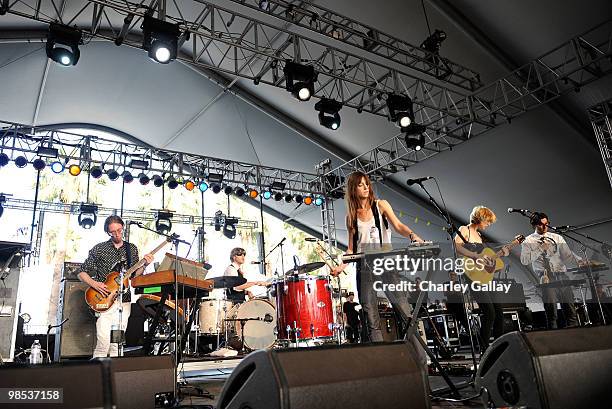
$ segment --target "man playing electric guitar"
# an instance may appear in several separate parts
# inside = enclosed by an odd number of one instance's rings
[[[81,267],[81,271],[78,275],[79,279],[106,297],[109,293],[109,289],[105,283],[106,278],[111,272],[129,268],[139,262],[138,249],[134,244],[124,242],[123,237],[124,222],[119,216],[113,215],[107,218],[104,224],[104,230],[111,237],[107,241],[97,244],[90,250],[87,258]],[[128,287],[121,298],[121,301],[117,300],[110,308],[99,314],[96,324],[96,346],[92,357],[118,356],[118,344],[110,342],[111,326],[120,324],[118,310],[121,304],[123,311],[121,319],[121,330],[126,329],[130,311],[131,294]],[[146,254],[144,258],[145,264],[134,272],[134,276],[142,275],[147,265],[153,262],[153,254]]]

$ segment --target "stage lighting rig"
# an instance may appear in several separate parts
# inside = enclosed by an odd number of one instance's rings
[[[421,48],[434,54],[438,55],[441,47],[442,42],[446,39],[447,35],[443,30],[436,29],[428,38],[424,40],[420,46]]]
[[[223,228],[223,235],[229,239],[234,239],[236,236],[236,224],[238,223],[239,219],[235,217],[231,217],[227,216],[229,217],[225,217],[225,220]]]
[[[413,103],[411,99],[407,96],[399,94],[389,94],[386,102],[389,113],[390,120],[397,123],[399,127],[407,127],[414,121]]]
[[[90,169],[90,174],[93,178],[97,179],[101,177],[103,173],[103,171],[100,167],[96,166],[95,166]],[[55,172],[58,173],[60,172]],[[63,168],[62,169],[63,171]]]
[[[335,130],[339,128],[341,121],[339,111],[342,107],[341,103],[333,99],[323,98],[315,104],[315,110],[319,112],[318,116],[320,124],[330,129]]]
[[[78,47],[82,40],[82,33],[78,29],[55,23],[51,23],[49,26],[49,31],[47,36],[46,51],[48,58],[64,66],[76,65],[80,57],[80,51]]]
[[[143,48],[147,51],[150,58],[159,63],[166,64],[176,59],[179,46],[179,39],[180,33],[179,23],[175,24],[167,22],[145,15],[142,27],[144,37],[143,40]]]
[[[59,149],[41,146],[37,148],[37,155],[41,157],[56,158],[58,157],[58,150]]]
[[[294,97],[301,101],[308,101],[314,93],[314,84],[317,80],[318,75],[313,66],[305,65],[287,60],[283,70],[286,81],[286,87],[287,91],[291,92]]]
[[[4,194],[0,194],[0,217],[1,217],[4,211],[4,208],[3,203],[7,202],[6,201],[6,196]]]
[[[143,172],[141,173],[140,173],[138,177],[139,179],[139,183],[144,186],[145,185],[146,185],[150,182],[150,178]]]
[[[172,223],[171,218],[172,220],[173,213],[167,210],[158,210],[157,212],[155,226],[157,232],[161,234],[169,234],[172,228]]]
[[[6,166],[9,163],[10,159],[6,153],[2,152],[0,154],[0,167]]]
[[[425,136],[422,134],[417,137],[411,137],[408,133],[405,137],[405,141],[408,149],[412,148],[416,151],[420,151],[424,146],[425,142]]]
[[[96,204],[86,203],[81,203],[80,208],[80,212],[78,218],[78,224],[83,228],[88,230],[95,226],[97,221],[97,217],[98,207]]]
[[[214,223],[215,231],[220,231],[222,227],[225,223],[225,217],[222,211],[220,210],[219,210],[215,212],[214,219]]]
[[[42,171],[46,166],[46,164],[44,160],[40,158],[37,158],[32,162],[34,169],[38,171]]]

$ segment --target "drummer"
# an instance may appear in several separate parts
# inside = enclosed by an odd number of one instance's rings
[[[245,262],[246,250],[237,246],[230,251],[230,265],[225,269],[224,276],[235,276],[247,278],[243,270],[243,266]],[[227,299],[228,299],[234,302],[245,302],[245,292],[256,286],[265,286],[268,284],[264,281],[258,281],[251,279],[247,279],[247,282],[239,286],[227,289]]]

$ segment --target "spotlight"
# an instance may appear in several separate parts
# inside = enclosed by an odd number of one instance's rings
[[[53,158],[57,158],[58,156],[58,150],[54,148],[41,146],[37,149],[37,155],[43,157]]]
[[[179,183],[173,176],[169,176],[167,180],[167,184],[169,189],[175,189],[178,187]]]
[[[218,173],[209,173],[208,175],[208,179],[209,183],[221,183],[223,180],[223,175]]]
[[[390,120],[397,123],[401,127],[408,127],[412,122],[414,117],[412,100],[408,96],[397,94],[390,94],[387,99],[387,107],[389,112]]]
[[[114,169],[112,169],[107,172],[107,174],[108,178],[112,181],[114,181],[118,179],[119,177],[119,173]]]
[[[222,226],[225,222],[225,217],[222,212],[223,211],[219,210],[215,212],[214,219],[214,223],[215,231],[220,231]]]
[[[284,198],[286,200],[284,201],[288,203],[292,202],[293,198],[294,197],[290,194],[286,194]]]
[[[6,166],[9,162],[10,160],[7,154],[3,152],[1,153],[0,154],[0,167]]]
[[[233,187],[228,185],[224,188],[224,192],[226,195],[230,195],[233,191]]]
[[[245,189],[244,189],[241,187],[237,187],[235,190],[235,195],[239,197],[242,197],[245,193]]]
[[[313,199],[312,196],[306,196],[305,198],[304,196],[303,203],[306,205],[311,205],[313,203]]]
[[[3,203],[7,202],[6,201],[6,196],[2,194],[0,194],[0,218],[2,215],[4,210]]]
[[[156,217],[155,227],[157,232],[161,234],[169,234],[172,228],[172,223],[171,219],[173,215],[171,211],[158,210]]]
[[[150,182],[150,178],[144,173],[140,173],[139,177],[139,181],[142,186],[146,185]]]
[[[162,177],[159,175],[154,175],[152,178],[154,186],[156,187],[160,187],[164,185],[164,181]]]
[[[147,170],[149,165],[147,161],[134,159],[130,161],[129,167],[136,169]]]
[[[85,229],[91,229],[96,224],[97,220],[97,216],[98,206],[94,204],[86,203],[81,203],[80,208],[80,212],[78,218],[78,222],[81,227]]]
[[[408,135],[405,136],[405,141],[408,149],[412,148],[416,151],[420,151],[424,146],[425,142],[425,137],[422,133],[418,138],[412,137]]]
[[[211,190],[212,188],[213,193],[218,194],[221,190],[221,185],[216,183],[214,185],[213,183]]]
[[[62,173],[65,168],[63,163],[59,161],[54,161],[50,166],[52,171],[57,174]]]
[[[259,192],[255,189],[251,189],[249,192],[249,197],[253,199],[257,198],[257,197],[259,194]]]
[[[424,40],[420,47],[434,54],[438,54],[441,47],[441,43],[445,40],[447,36],[445,32],[441,30],[436,29],[428,38]]]
[[[264,191],[262,195],[265,200],[267,200],[271,198],[272,196],[272,192],[268,190],[269,191]]]
[[[236,236],[236,225],[238,222],[238,218],[234,217],[227,217],[226,216],[225,221],[223,228],[223,235],[229,239],[234,239]]]
[[[320,206],[322,205],[324,200],[323,199],[323,198],[319,196],[319,197],[316,198],[314,202],[316,206]]]
[[[32,164],[33,164],[34,169],[38,171],[42,171],[46,166],[46,165],[45,161],[40,158],[38,158],[34,160]]]
[[[97,166],[95,166],[90,169],[90,176],[96,179],[100,178],[102,176],[103,172],[101,168]],[[63,169],[63,164],[62,166],[62,171]]]
[[[423,133],[427,130],[426,126],[425,126],[421,124],[411,123],[409,126],[400,128],[402,129],[400,130],[407,135],[419,135]]]
[[[185,189],[189,191],[193,191],[195,187],[195,183],[193,181],[189,180],[187,180],[184,184]]]
[[[299,194],[297,194],[294,199],[296,203],[301,204],[303,201],[303,196]]]
[[[69,174],[73,176],[79,176],[82,170],[81,167],[77,164],[73,164],[69,166],[68,170]]]
[[[124,183],[131,183],[134,179],[133,175],[130,172],[126,170],[127,171],[124,171],[122,176]]]
[[[18,157],[14,159],[15,164],[18,168],[22,168],[26,166],[28,162],[26,158],[23,156],[18,156]]]
[[[47,36],[46,51],[48,58],[64,66],[76,65],[80,56],[80,51],[78,47],[81,42],[82,35],[80,30],[59,24],[55,23],[51,23],[49,26],[49,32]]]
[[[199,190],[202,192],[204,192],[208,190],[209,186],[206,182],[202,181],[199,185]]]
[[[147,51],[150,58],[159,63],[166,64],[177,58],[178,42],[178,38],[180,34],[179,24],[174,24],[157,19],[150,16],[145,16],[142,28],[144,37],[143,40],[143,48]]]
[[[318,116],[320,124],[330,129],[335,130],[339,128],[341,121],[339,111],[342,107],[342,104],[334,99],[323,98],[315,104],[315,110],[319,112]]]
[[[276,181],[271,184],[270,189],[274,191],[281,191],[285,189],[286,183]]]
[[[283,194],[278,192],[274,194],[274,200],[277,201],[281,201],[283,197]]]
[[[318,75],[315,71],[313,66],[304,65],[287,60],[283,71],[286,79],[286,89],[294,95],[298,100],[305,101],[309,100],[314,93],[314,84],[317,80]]]

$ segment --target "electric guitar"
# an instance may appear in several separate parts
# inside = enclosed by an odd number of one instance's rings
[[[85,291],[85,300],[89,307],[96,312],[104,312],[111,308],[117,297],[121,295],[119,293],[121,286],[120,272],[111,272],[107,277],[104,283],[107,287],[109,291],[109,295],[105,296],[98,291],[90,287]],[[129,288],[129,281],[133,273],[144,265],[146,261],[143,258],[124,273],[123,286],[124,290]],[[150,254],[154,254],[170,242],[172,240],[169,239],[165,240],[153,250]]]
[[[509,250],[515,246],[523,242],[526,238],[522,235],[517,235],[514,240],[504,245],[497,251],[488,247],[484,248],[483,251],[478,254],[478,258],[481,259],[486,256],[491,260],[490,262],[485,264],[481,269],[477,263],[469,263],[464,266],[465,274],[471,281],[486,284],[492,281],[495,273],[503,269],[505,265],[501,257],[503,254],[505,249]],[[468,259],[466,256],[464,259]]]

